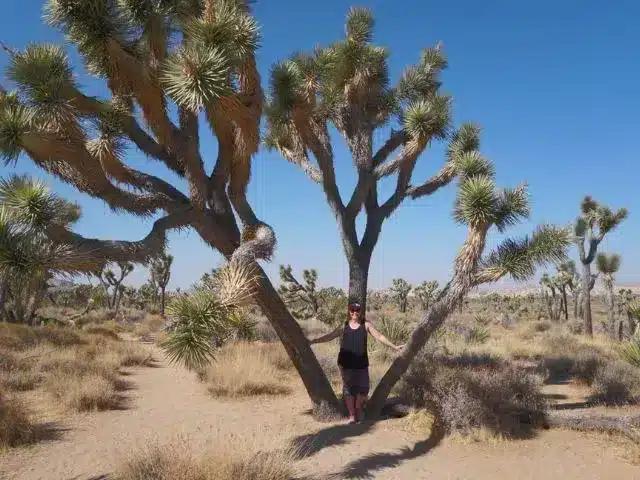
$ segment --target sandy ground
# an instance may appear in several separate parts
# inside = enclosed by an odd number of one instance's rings
[[[622,449],[603,437],[559,430],[543,431],[533,439],[499,443],[494,445],[445,440],[436,446],[422,436],[404,431],[397,420],[352,426],[342,423],[318,424],[308,416],[308,402],[300,387],[294,395],[282,398],[267,397],[238,402],[214,400],[207,396],[204,385],[197,382],[195,375],[160,361],[158,367],[132,370],[127,379],[132,383],[127,409],[74,416],[59,422],[60,438],[13,451],[0,458],[0,478],[8,480],[90,480],[107,479],[121,460],[150,441],[169,442],[184,434],[195,452],[206,452],[232,437],[256,447],[270,449],[293,443],[309,445],[305,458],[297,462],[301,473],[328,479],[366,478],[403,480],[426,479],[581,479],[640,479],[640,468],[626,461]]]

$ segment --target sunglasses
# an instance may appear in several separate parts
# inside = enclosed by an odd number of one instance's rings
[[[361,311],[361,307],[358,305],[351,305],[348,307],[348,311],[351,313],[356,313]]]

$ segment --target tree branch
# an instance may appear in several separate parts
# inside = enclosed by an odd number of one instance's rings
[[[394,151],[409,140],[409,136],[404,130],[396,131],[392,130],[389,137],[385,143],[376,153],[373,157],[373,161],[372,162],[373,168],[377,170],[387,159]]]
[[[417,143],[416,141],[412,141],[405,145],[402,152],[399,156],[401,159],[399,162],[399,170],[396,184],[396,188],[394,192],[389,198],[380,208],[380,212],[383,217],[387,218],[392,214],[405,198],[409,187],[409,183],[419,155],[423,152],[426,146],[426,142]]]
[[[47,236],[61,242],[73,245],[81,252],[99,259],[104,259],[106,263],[111,262],[132,262],[146,264],[150,258],[154,257],[163,251],[166,245],[166,232],[169,230],[188,226],[193,219],[189,211],[182,211],[165,216],[155,221],[149,234],[143,239],[139,241],[122,241],[102,240],[91,238],[86,238],[63,227],[58,225],[49,226],[45,232]]]
[[[411,197],[413,199],[419,198],[423,196],[430,195],[442,187],[447,185],[455,178],[456,174],[455,167],[448,161],[439,172],[421,185],[417,186],[411,186],[407,188],[406,195]]]

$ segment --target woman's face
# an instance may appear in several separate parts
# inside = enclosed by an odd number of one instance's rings
[[[350,320],[359,321],[360,317],[360,309],[361,308],[357,307],[350,306],[348,311]]]

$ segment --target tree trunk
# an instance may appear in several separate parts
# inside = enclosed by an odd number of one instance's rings
[[[413,360],[434,333],[454,310],[459,302],[470,289],[472,285],[461,283],[451,285],[446,294],[433,304],[432,308],[424,314],[401,353],[393,362],[375,389],[370,399],[367,403],[367,415],[373,417],[379,416],[391,391],[407,370]]]
[[[579,316],[578,312],[579,308],[579,292],[575,288],[572,292],[573,308],[574,306],[573,313],[573,318],[578,320]]]
[[[583,266],[582,285],[582,302],[584,325],[585,334],[589,336],[593,336],[593,328],[592,324],[590,288],[591,275],[590,264],[584,262]]]
[[[254,261],[253,265],[259,276],[259,280],[254,299],[276,332],[288,355],[298,373],[313,404],[317,406],[324,403],[328,405],[336,411],[342,411],[342,406],[338,400],[303,331],[298,323],[293,317],[267,276],[258,263]],[[239,232],[230,238],[217,233],[208,222],[193,225],[204,241],[230,259],[239,244]],[[235,226],[229,218],[228,223],[229,229]]]
[[[568,321],[568,309],[567,298],[566,287],[562,285],[561,293],[562,291],[563,307],[565,320]]]
[[[161,291],[161,314],[164,318],[165,314],[165,292],[166,288],[162,286]]]
[[[327,403],[337,411],[342,408],[304,333],[297,321],[292,316],[279,295],[260,266],[256,263],[260,278],[259,286],[255,298],[262,311],[273,326],[303,382],[311,401],[316,405]]]
[[[613,285],[612,281],[608,280],[607,282],[607,306],[608,328],[611,338],[615,339],[617,336],[617,332],[615,318],[615,311],[614,292]]]
[[[368,276],[371,254],[360,249],[357,253],[351,254],[347,253],[347,257],[349,268],[349,289],[348,294],[349,302],[355,301],[361,304],[363,313],[366,309]],[[345,320],[347,314],[345,311]]]
[[[635,333],[636,329],[636,323],[632,313],[629,310],[627,313],[629,329],[630,331],[630,336],[633,337]]]

